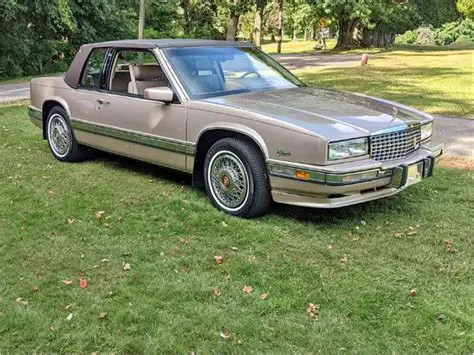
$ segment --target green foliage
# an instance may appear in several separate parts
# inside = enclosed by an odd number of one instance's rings
[[[468,19],[464,19],[466,20],[453,22],[444,25],[438,30],[437,34],[438,42],[442,45],[447,45],[451,44],[455,42],[467,42],[474,43],[474,21]]]
[[[422,25],[431,25],[436,28],[445,23],[457,20],[459,18],[459,14],[456,8],[456,4],[454,0],[411,0],[416,6],[416,12],[412,18],[413,28]]]
[[[474,0],[457,0],[457,8],[460,13],[461,13],[467,18],[474,20]]]
[[[423,26],[415,30],[408,31],[401,35],[397,36],[395,43],[400,44],[428,45],[432,46],[437,44],[437,35],[436,30],[429,26]]]

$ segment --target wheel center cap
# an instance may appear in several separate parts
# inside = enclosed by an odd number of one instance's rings
[[[228,176],[226,175],[225,174],[222,178],[222,182],[224,186],[224,187],[228,188],[230,184],[230,180]]]

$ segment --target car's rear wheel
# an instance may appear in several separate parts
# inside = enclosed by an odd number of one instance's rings
[[[52,108],[48,114],[46,125],[46,131],[48,144],[52,153],[55,158],[61,161],[70,162],[81,161],[87,158],[87,147],[78,144],[74,136],[67,113],[65,111],[62,107],[57,106]]]
[[[264,214],[268,209],[271,203],[270,189],[264,160],[259,150],[253,145],[235,138],[225,138],[216,142],[207,153],[204,165],[205,184],[207,192],[213,204],[222,211],[235,216],[251,218]]]

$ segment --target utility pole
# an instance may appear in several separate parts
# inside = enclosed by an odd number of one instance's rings
[[[145,0],[140,0],[139,19],[138,40],[139,39],[143,39],[143,35],[145,23]]]

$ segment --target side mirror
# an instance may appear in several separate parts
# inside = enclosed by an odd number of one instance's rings
[[[168,87],[151,87],[153,88],[148,88],[144,90],[144,98],[159,101],[166,103],[169,103],[173,101],[174,94],[172,90]]]

